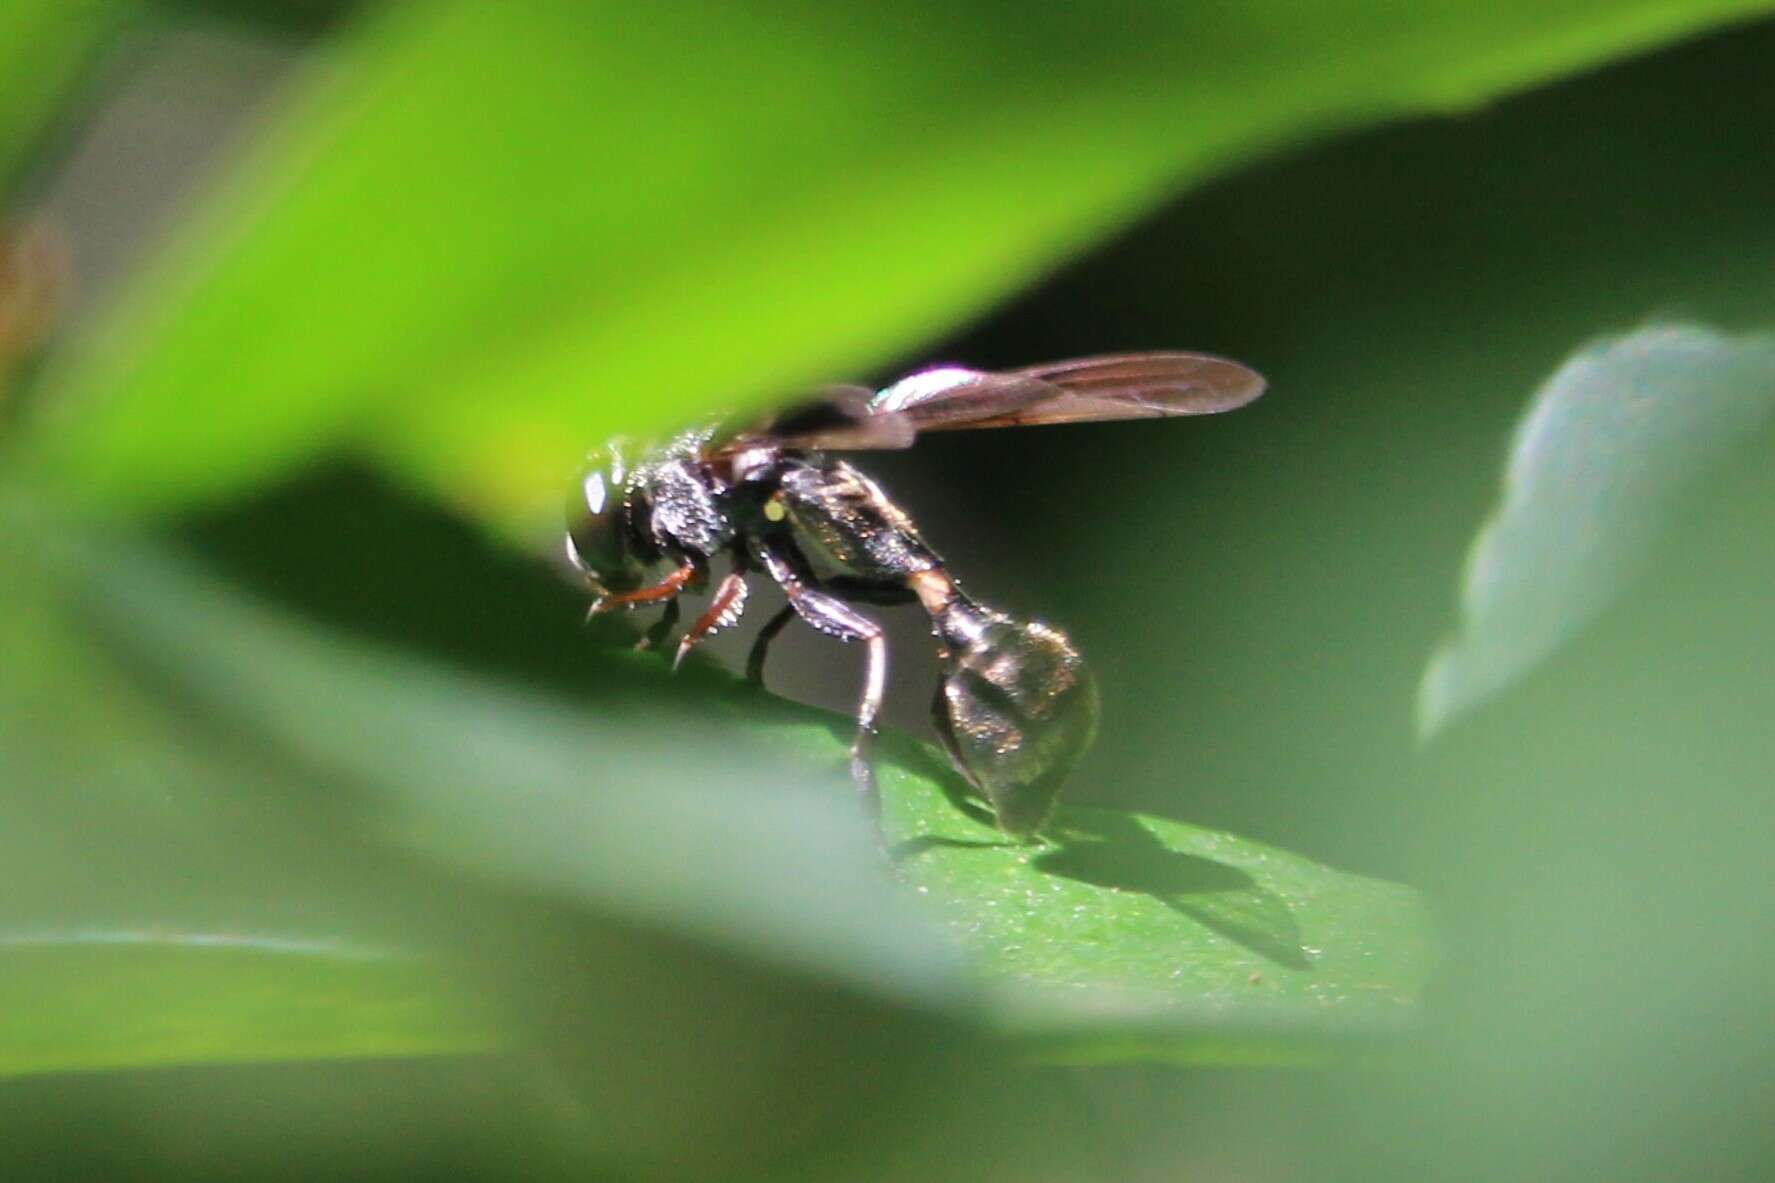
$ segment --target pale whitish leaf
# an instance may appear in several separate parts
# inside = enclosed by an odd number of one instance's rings
[[[1665,324],[1601,342],[1569,359],[1535,395],[1510,444],[1500,504],[1473,544],[1462,584],[1462,628],[1433,656],[1419,688],[1419,730],[1427,736],[1499,692],[1540,662],[1607,606],[1634,574],[1685,488],[1767,420],[1775,400],[1775,337],[1727,335],[1704,327]]]

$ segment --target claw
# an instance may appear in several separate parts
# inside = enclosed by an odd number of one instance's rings
[[[742,571],[734,571],[723,580],[708,608],[682,637],[673,662],[673,670],[677,669],[691,650],[706,637],[737,622],[743,612],[748,592]]]

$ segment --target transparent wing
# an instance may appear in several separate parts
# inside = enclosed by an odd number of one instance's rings
[[[768,419],[721,438],[711,449],[725,454],[768,443],[791,448],[847,451],[909,448],[918,432],[1207,414],[1234,409],[1257,398],[1265,389],[1264,378],[1243,364],[1210,355],[1181,352],[1147,352],[1076,359],[999,372],[945,366],[917,372],[873,395],[865,387],[829,386]]]
[[[914,373],[876,394],[870,404],[873,413],[902,415],[921,431],[968,425],[981,419],[1023,412],[1042,401],[1062,395],[1065,391],[1040,378],[955,367],[941,367]]]
[[[909,419],[917,431],[928,431],[1207,414],[1233,409],[1256,399],[1266,387],[1262,376],[1239,363],[1206,354],[1175,352],[1149,352],[1076,359],[996,373],[947,366],[914,374],[877,394],[870,404],[873,413],[897,413]]]
[[[912,445],[917,427],[903,416],[873,408],[873,392],[862,387],[832,385],[794,403],[768,419],[719,440],[711,449],[714,453],[730,453],[762,445],[814,450],[882,450],[903,449]]]

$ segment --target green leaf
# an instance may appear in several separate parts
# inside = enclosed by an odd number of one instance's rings
[[[10,0],[0,7],[0,196],[9,196],[45,128],[62,110],[73,84],[138,6],[125,0]]]
[[[0,679],[0,795],[8,821],[0,831],[0,1075],[194,1062],[457,1053],[489,1047],[499,1029],[460,967],[441,951],[427,898],[351,837],[301,805],[292,771],[248,759],[227,738],[195,726],[178,706],[146,695],[62,610],[66,579],[40,562],[23,522],[7,514],[8,562],[0,571],[0,648],[8,655]]]
[[[160,5],[174,13],[188,12],[196,16],[218,18],[235,22],[252,31],[296,38],[310,36],[323,31],[352,11],[366,6],[369,0],[157,0]]]
[[[227,728],[251,735],[272,767],[337,793],[349,788],[369,796],[350,822],[392,846],[453,868],[697,939],[893,998],[942,999],[955,989],[952,957],[886,889],[851,800],[834,797],[819,765],[786,768],[777,753],[725,720],[717,694],[714,718],[661,689],[680,690],[655,663],[617,653],[598,699],[576,704],[462,674],[426,660],[308,629],[169,554],[114,542],[103,556],[75,557],[89,610],[131,661],[156,674],[157,699],[196,704]],[[801,728],[825,736],[822,726],[804,717]]]
[[[8,931],[0,939],[0,1077],[50,1072],[197,1064],[460,1054],[496,1047],[501,1034],[490,1016],[478,1013],[470,990],[447,984],[428,960],[380,947],[359,948],[274,934],[156,928],[146,930]]]
[[[1405,7],[1361,3],[1085,6],[646,6],[418,0],[369,11],[305,75],[257,145],[115,308],[91,347],[47,377],[53,409],[40,441],[72,491],[113,508],[154,509],[225,497],[330,448],[357,447],[495,525],[527,532],[553,510],[558,480],[581,448],[618,430],[654,430],[715,406],[745,407],[802,382],[854,375],[986,306],[1181,187],[1294,138],[1397,113],[1465,107],[1507,90],[1771,6],[1757,0],[1569,0]]]
[[[1419,688],[1419,732],[1428,735],[1489,699],[1526,674],[1608,606],[1637,572],[1691,484],[1726,457],[1775,413],[1775,337],[1726,335],[1704,327],[1671,325],[1649,328],[1594,344],[1567,361],[1535,394],[1517,427],[1506,464],[1502,500],[1473,543],[1462,582],[1462,629],[1433,656]]]
[[[1070,1058],[1172,1057],[1198,1062],[1293,1061],[1336,1045],[1410,1030],[1434,959],[1432,927],[1419,895],[1408,888],[1345,873],[1260,843],[1164,819],[1101,809],[1063,808],[1052,841],[1038,848],[1010,843],[983,821],[959,810],[936,777],[899,775],[890,813],[900,871],[974,957],[996,1024]]]
[[[111,651],[150,679],[154,699],[211,721],[195,733],[233,736],[254,754],[243,774],[305,783],[339,812],[334,830],[480,881],[547,896],[891,999],[975,1019],[1059,1056],[1213,1061],[1296,1060],[1409,1028],[1430,963],[1430,929],[1416,894],[1223,834],[1151,818],[1091,809],[1062,810],[1056,840],[1044,846],[1014,845],[980,819],[932,748],[893,738],[882,764],[891,868],[873,849],[846,773],[843,720],[780,702],[708,670],[675,679],[655,656],[606,654],[590,699],[576,705],[314,631],[151,549],[114,543],[98,556],[67,556]],[[235,963],[208,973],[198,957],[185,958],[203,989],[239,1000],[206,1034],[226,1043],[229,1015],[260,1007],[255,944],[277,943],[278,928],[247,928]],[[375,927],[375,942],[448,954],[452,940],[413,920],[422,904]],[[367,922],[357,899],[324,903],[342,888],[319,868],[296,893],[305,913]],[[191,898],[137,892],[136,930],[169,920],[195,932]],[[77,732],[100,764],[135,753],[139,737],[121,731],[118,749],[94,726]],[[341,1020],[336,1047],[380,1047],[404,1033]],[[314,989],[314,975],[357,970],[314,959],[287,983],[293,992]],[[118,929],[63,903],[54,915],[61,928]],[[145,841],[139,857],[152,866],[190,865],[177,849]],[[16,933],[43,927],[17,892]],[[122,985],[160,965],[151,959],[103,980]],[[27,774],[0,779],[25,797],[44,782]],[[265,858],[250,839],[229,856],[255,865]],[[410,982],[404,958],[385,964],[392,983]],[[309,944],[350,938],[323,927],[307,931]],[[82,779],[57,765],[69,790],[86,792]]]

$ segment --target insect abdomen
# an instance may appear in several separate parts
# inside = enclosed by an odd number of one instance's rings
[[[1090,670],[1064,633],[1039,622],[1022,622],[962,605],[970,617],[964,627],[948,628],[938,621],[945,643],[944,670],[933,705],[934,720],[962,773],[989,799],[1003,831],[1017,837],[1030,837],[1047,823],[1065,779],[1095,739],[1100,711],[1098,690]]]

